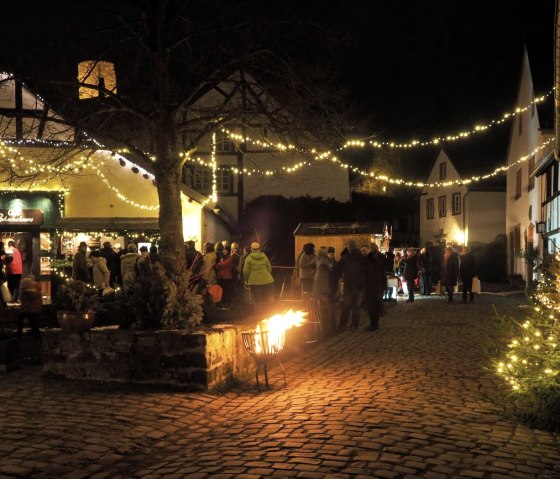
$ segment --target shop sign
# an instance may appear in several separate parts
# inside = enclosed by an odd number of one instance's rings
[[[49,275],[52,271],[51,262],[51,258],[49,257],[41,256],[40,259],[40,275]]]
[[[24,209],[12,208],[10,209],[0,209],[0,225],[41,225],[44,221],[44,215],[42,211],[38,209]]]

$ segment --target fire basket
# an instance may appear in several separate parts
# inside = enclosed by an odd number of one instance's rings
[[[280,314],[264,320],[257,325],[256,329],[242,332],[242,338],[245,348],[254,359],[256,364],[256,377],[257,391],[260,392],[259,371],[260,367],[263,367],[265,386],[266,389],[270,389],[268,378],[268,362],[276,360],[282,369],[284,376],[284,387],[287,387],[286,374],[285,369],[280,361],[280,356],[284,348],[286,335],[286,330],[294,326],[298,326],[303,324],[305,312],[301,311],[294,312],[290,310],[284,314]]]

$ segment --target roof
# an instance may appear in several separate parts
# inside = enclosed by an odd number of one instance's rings
[[[526,40],[526,46],[530,67],[535,96],[539,96],[549,92],[554,85],[554,43],[552,38],[544,37],[534,37]],[[552,129],[554,122],[554,101],[550,97],[547,101],[537,104],[540,125],[541,129]]]
[[[334,235],[367,234],[382,234],[385,225],[385,221],[375,221],[371,222],[335,222],[331,223],[327,222],[307,223],[300,223],[294,232],[294,236],[311,236]]]
[[[552,151],[550,151],[542,160],[532,174],[532,176],[538,177],[545,173],[551,164],[555,161],[555,157]]]
[[[122,231],[159,231],[159,223],[157,217],[125,217],[98,217],[94,218],[86,217],[70,217],[68,218],[61,218],[56,221],[56,227],[60,229],[82,231],[80,232],[95,231],[119,232]]]

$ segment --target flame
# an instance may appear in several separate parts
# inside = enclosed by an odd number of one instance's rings
[[[264,353],[269,354],[275,354],[279,352],[283,349],[285,340],[285,333],[289,328],[301,326],[305,320],[306,311],[296,311],[290,310],[284,313],[272,316],[261,321],[257,326],[255,332],[255,351],[260,354]]]

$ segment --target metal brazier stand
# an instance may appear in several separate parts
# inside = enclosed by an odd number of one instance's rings
[[[263,366],[265,385],[265,389],[270,389],[268,378],[268,363],[273,360],[277,361],[283,371],[284,379],[284,387],[287,387],[286,374],[285,369],[280,361],[280,354],[284,348],[285,336],[284,332],[279,335],[267,331],[251,330],[242,333],[243,344],[249,353],[254,359],[256,364],[256,379],[257,391],[260,392],[259,371],[260,367]]]

